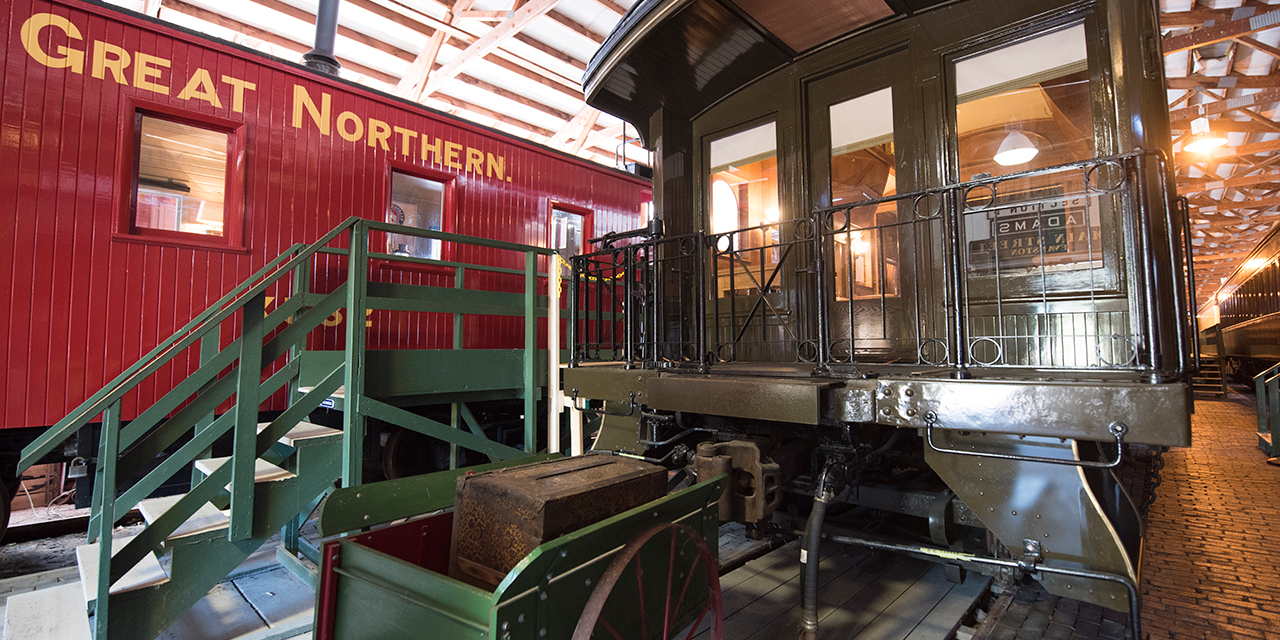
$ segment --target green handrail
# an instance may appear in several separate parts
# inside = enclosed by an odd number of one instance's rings
[[[104,594],[126,571],[154,549],[229,482],[231,486],[230,539],[234,542],[254,536],[254,460],[345,383],[346,434],[362,434],[367,412],[397,422],[415,422],[410,416],[363,395],[365,322],[347,322],[345,361],[306,394],[295,394],[300,369],[299,348],[332,311],[345,307],[349,313],[386,299],[369,299],[369,259],[404,260],[402,256],[371,253],[368,245],[372,230],[524,253],[523,270],[427,260],[442,266],[523,275],[524,354],[525,452],[534,448],[536,385],[534,373],[537,307],[537,255],[555,255],[550,249],[387,224],[350,217],[310,245],[295,244],[245,280],[90,397],[23,451],[20,469],[24,470],[101,413],[103,420],[90,540],[100,540],[98,594]],[[207,452],[215,439],[231,430],[233,437],[232,461],[206,477],[196,478],[189,493],[116,553],[106,541],[116,520],[182,468]],[[203,340],[201,366],[122,427],[122,402],[127,393],[187,349]],[[318,253],[347,254],[347,280],[334,291],[312,298],[309,283],[310,259]],[[259,402],[287,385],[291,405],[261,433],[256,430]],[[362,437],[345,437],[342,474],[347,485],[359,483]],[[264,312],[266,292],[288,274],[294,274],[294,293],[269,313]],[[500,457],[520,457],[522,452],[463,433],[460,444]],[[222,323],[242,312],[241,335],[219,350],[216,343]],[[161,453],[194,427],[195,437],[149,472],[141,473]],[[107,637],[109,597],[97,599],[95,624],[100,636]],[[287,353],[291,358],[263,382],[260,374]],[[212,412],[234,394],[234,407],[215,420]],[[347,250],[326,246],[345,232],[350,232]],[[431,429],[442,425],[418,423],[403,426]]]
[[[362,219],[352,216],[311,245],[299,255],[295,255],[302,244],[295,244],[194,318],[171,336],[93,395],[24,449],[18,467],[18,474],[36,463],[72,434],[84,426],[139,383],[186,349],[210,329],[219,325],[238,310],[252,297],[264,291],[301,262],[308,259],[326,244]],[[255,287],[251,284],[269,274],[273,274]]]

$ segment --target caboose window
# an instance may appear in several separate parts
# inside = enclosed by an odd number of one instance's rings
[[[891,89],[887,88],[829,106],[831,137],[831,193],[834,206],[896,195],[896,168],[893,132],[893,106]],[[889,202],[877,206],[869,205],[834,213],[833,229],[846,231],[834,235],[836,296],[840,301],[861,297],[898,294],[898,276],[897,208],[895,203]]]
[[[999,175],[1088,159],[1094,156],[1092,122],[1085,31],[1082,24],[962,60],[955,64],[960,179],[967,180],[979,174]]]
[[[416,227],[420,229],[438,231],[442,229],[445,182],[392,171],[391,198],[387,213],[387,223]],[[402,234],[387,234],[387,254],[430,259],[441,259],[441,241]]]
[[[718,239],[721,261],[734,261],[736,268],[769,273],[779,259],[780,228],[776,224],[781,218],[778,201],[777,143],[775,122],[771,122],[710,141],[710,225],[713,234],[729,234]],[[731,295],[731,289],[747,285],[748,277],[731,283],[729,275],[723,275],[717,289],[721,296]]]
[[[581,255],[586,244],[586,237],[587,229],[585,213],[569,210],[560,205],[553,205],[551,213],[550,242],[550,248],[556,249],[566,261],[569,257]],[[562,277],[567,277],[571,274],[571,270],[567,262],[561,262],[561,271]]]
[[[139,114],[133,225],[135,229],[155,230],[207,236],[223,237],[225,233],[224,205],[226,201],[229,133],[172,121],[149,115]]]

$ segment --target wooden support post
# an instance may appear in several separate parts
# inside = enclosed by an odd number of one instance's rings
[[[353,225],[349,234],[349,247],[346,316],[346,368],[344,374],[344,443],[342,469],[344,488],[361,484],[363,468],[363,440],[365,432],[365,420],[362,410],[366,332],[364,322],[367,292],[367,246],[368,234],[366,221],[359,221]]]
[[[260,403],[259,391],[261,380],[265,293],[260,293],[247,300],[242,309],[242,330],[238,374],[233,435],[233,450],[231,460],[231,497],[230,540],[234,542],[249,539],[253,534],[253,505],[255,490],[255,471],[258,411]]]

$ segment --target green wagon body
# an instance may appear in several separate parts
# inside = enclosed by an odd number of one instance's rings
[[[446,576],[452,521],[451,511],[328,542],[324,548],[315,627],[317,640],[383,640],[417,638],[515,640],[570,639],[583,609],[615,555],[636,535],[659,523],[683,524],[697,531],[717,556],[718,502],[724,480],[722,475],[543,544],[527,556],[492,593]],[[695,579],[683,599],[678,597],[695,553],[692,544],[682,543],[672,550],[672,537],[660,534],[641,552],[639,568],[647,580],[624,577],[614,589],[606,612],[615,626],[648,630],[644,635],[658,637],[664,614],[664,602],[670,601],[686,625],[697,620],[709,598],[706,582]]]

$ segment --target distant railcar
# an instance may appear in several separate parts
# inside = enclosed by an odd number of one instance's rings
[[[1222,356],[1226,362],[1225,374],[1240,382],[1252,383],[1251,378],[1280,361],[1280,234],[1273,230],[1258,245],[1220,287],[1216,298],[1223,351]]]
[[[805,624],[815,630],[816,546],[828,510],[841,519],[842,540],[932,555],[949,564],[1035,575],[1049,591],[1124,611],[1136,609],[1142,528],[1138,508],[1111,471],[1130,444],[1158,448],[1190,444],[1188,374],[1193,369],[1187,213],[1172,191],[1171,141],[1155,3],[1117,0],[772,2],[701,0],[645,0],[632,9],[591,62],[585,81],[589,103],[633,123],[655,153],[655,204],[665,234],[625,247],[604,246],[574,260],[574,366],[565,377],[565,393],[606,412],[596,447],[640,453],[703,477],[728,470],[733,476],[720,508],[722,519],[804,530],[810,550]],[[886,520],[888,512],[919,517],[905,533]]]
[[[15,486],[14,464],[21,447],[206,307],[294,243],[314,241],[349,216],[533,245],[565,247],[572,253],[588,235],[636,227],[651,192],[650,182],[398,99],[126,11],[75,1],[17,0],[0,17],[6,38],[0,111],[0,241],[0,291],[9,304],[0,321],[0,503]],[[370,349],[451,347],[453,315],[378,311],[367,316]],[[498,252],[426,239],[385,237],[385,253],[523,269]],[[519,320],[467,318],[465,348],[496,348],[521,344]],[[122,418],[129,420],[199,365],[184,356],[124,401]],[[454,271],[440,266],[387,264],[373,278],[387,282],[450,285]],[[345,276],[339,256],[326,256],[313,271],[318,290],[335,287]],[[339,349],[346,318],[334,314],[329,332],[313,339],[309,349]],[[518,276],[508,284],[502,274],[474,273],[468,283],[479,288],[521,290]],[[262,408],[282,409],[282,394]]]

